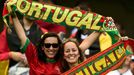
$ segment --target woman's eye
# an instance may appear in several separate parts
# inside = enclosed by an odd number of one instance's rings
[[[68,50],[64,51],[67,53],[70,51]]]
[[[75,50],[77,49],[72,49],[73,52],[77,51]]]

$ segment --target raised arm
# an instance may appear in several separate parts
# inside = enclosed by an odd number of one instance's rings
[[[11,14],[12,20],[13,18],[14,27],[18,36],[21,41],[21,47],[23,47],[25,43],[27,38],[25,34],[24,30],[18,18],[14,12]]]
[[[99,36],[99,35],[102,33],[98,32],[95,31],[91,33],[88,37],[83,40],[79,47],[81,48],[82,52],[83,52],[91,46]]]
[[[79,47],[80,47],[82,51],[84,51],[90,47],[95,41],[99,36],[101,33],[99,32],[94,32],[90,34],[87,38],[83,40]],[[107,20],[112,22],[113,26],[114,24],[115,26],[114,21],[112,18],[112,17],[106,17]]]

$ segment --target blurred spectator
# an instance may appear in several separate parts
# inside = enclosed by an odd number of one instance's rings
[[[134,54],[131,58],[130,68],[133,75],[134,75]]]
[[[132,60],[133,54],[131,51],[127,50],[126,51],[127,56],[125,61],[122,66],[123,67],[116,70],[111,71],[106,75],[133,75],[132,71],[131,70],[132,67],[129,67],[132,65],[130,65],[133,61],[132,62],[133,58]]]
[[[54,32],[58,34],[60,34],[61,33],[66,34],[66,27],[58,24],[45,22],[41,20],[37,20],[36,23],[42,27],[48,30],[48,32]],[[44,3],[52,5],[56,5],[55,4],[53,0],[38,0],[38,2],[43,3],[44,5]]]
[[[58,34],[60,32],[66,33],[66,28],[64,26],[60,26],[60,25],[46,22],[44,22],[40,20],[36,21],[37,23],[38,24],[42,27],[48,30],[48,32],[54,32]]]
[[[6,27],[0,34],[0,42],[1,40],[0,45],[1,43],[0,48],[0,75],[7,75],[8,73],[9,62],[8,58],[8,54],[9,50],[6,39]],[[3,56],[3,54],[4,54],[4,55]]]
[[[115,23],[117,28],[119,31],[121,35],[121,36],[125,36],[126,34],[126,32],[123,25],[118,24],[120,23]]]

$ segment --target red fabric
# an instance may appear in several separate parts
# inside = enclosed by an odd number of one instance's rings
[[[0,61],[7,60],[9,59],[9,52],[3,52],[5,53],[0,53]]]
[[[37,22],[36,20],[37,24],[46,29],[50,32],[56,32],[57,33],[62,32],[66,33],[66,28],[63,26],[50,23],[41,21],[42,20],[38,20]]]
[[[59,62],[53,63],[45,63],[39,60],[37,54],[35,46],[31,43],[30,43],[27,48],[25,53],[30,67],[30,75],[60,75],[61,73],[59,67],[60,67],[60,63]]]
[[[28,0],[26,1],[32,2],[32,0]]]
[[[128,45],[132,47],[134,53],[134,39],[128,39],[128,40],[124,42],[124,46],[126,49],[127,45]]]
[[[42,32],[44,33],[48,32],[48,30],[40,26],[39,26]]]
[[[71,38],[75,38],[75,37],[77,33],[78,32],[76,32],[72,34],[68,37]]]
[[[0,61],[3,60],[9,59],[8,58],[8,54],[9,50],[8,45],[6,38],[6,28],[4,28],[4,29],[0,34]]]
[[[2,16],[6,16],[8,13],[8,11],[5,4],[4,6]]]

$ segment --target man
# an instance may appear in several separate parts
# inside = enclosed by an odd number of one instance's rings
[[[131,58],[130,67],[132,74],[134,75],[134,54]]]
[[[123,64],[122,68],[116,69],[117,70],[111,71],[108,74],[105,75],[133,75],[133,73],[132,73],[132,67],[134,69],[134,64],[131,64],[132,63],[132,57],[134,57],[132,52],[130,52],[129,50],[126,50],[126,55],[127,55],[125,62]],[[133,58],[134,61],[134,58]],[[130,65],[133,65],[133,66]],[[130,66],[131,66],[131,67]]]

